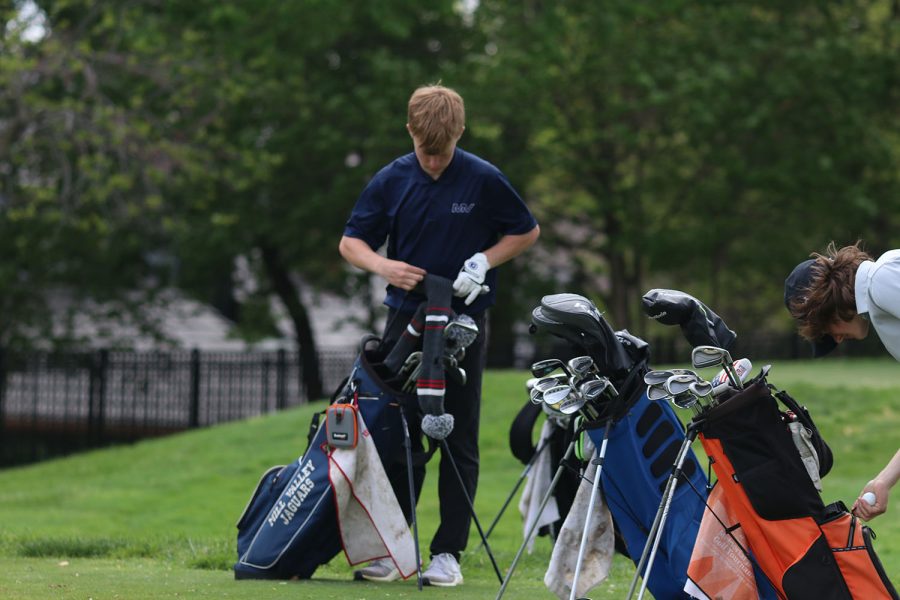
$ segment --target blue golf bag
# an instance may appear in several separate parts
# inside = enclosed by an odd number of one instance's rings
[[[607,444],[607,456],[601,476],[601,484],[606,501],[618,530],[624,540],[630,557],[636,564],[641,555],[679,449],[684,439],[684,428],[668,403],[650,401],[639,387],[634,393],[637,398],[611,428]],[[648,581],[648,588],[656,598],[687,598],[683,589],[694,544],[703,514],[707,480],[693,452],[689,452],[683,466],[684,481],[676,489],[656,559]],[[587,434],[598,447],[602,441],[603,429],[591,429]]]
[[[274,467],[265,472],[237,524],[238,531],[237,544],[238,560],[233,566],[236,579],[269,579],[310,578],[319,566],[328,562],[342,549],[333,491],[328,477],[329,467],[326,439],[326,427],[318,427],[304,455],[289,465]],[[354,401],[372,437],[383,464],[388,464],[400,455],[403,433],[399,403],[416,399],[400,393],[386,385],[374,367],[372,351],[366,349],[367,343],[379,340],[374,335],[363,338],[360,351],[347,382],[335,397]]]
[[[648,370],[649,348],[647,343],[624,330],[615,333],[592,302],[583,296],[572,294],[557,294],[543,297],[540,304],[532,313],[533,331],[543,330],[572,343],[575,347],[591,356],[598,371],[615,385],[622,400],[610,416],[612,421],[601,478],[601,486],[617,530],[624,540],[629,556],[637,565],[660,505],[666,485],[685,435],[683,426],[667,403],[649,401],[646,395],[642,376]],[[659,599],[690,598],[683,590],[693,547],[703,514],[708,482],[693,452],[689,450],[683,466],[683,480],[676,491],[654,565],[648,581],[648,590]],[[588,435],[598,448],[602,444],[604,427],[598,422],[597,427],[588,429]]]

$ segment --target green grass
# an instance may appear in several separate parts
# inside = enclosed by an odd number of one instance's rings
[[[287,463],[302,452],[310,416],[321,404],[252,420],[106,450],[92,452],[27,467],[0,471],[0,597],[6,599],[85,598],[419,598],[414,580],[377,585],[349,581],[351,570],[342,554],[316,572],[314,580],[299,582],[234,582],[230,568],[235,558],[235,523],[262,472],[271,465]],[[808,407],[835,454],[835,468],[824,480],[824,501],[840,499],[850,503],[865,482],[883,466],[896,449],[900,420],[900,366],[889,360],[828,360],[777,364],[769,379]],[[524,371],[493,371],[485,379],[481,440],[482,465],[476,509],[486,528],[518,478],[522,467],[508,452],[508,428],[524,400]],[[427,589],[421,593],[433,598],[494,598],[499,585],[484,552],[474,553],[479,538],[473,526],[469,551],[462,558],[466,584],[457,589]],[[534,553],[521,561],[505,598],[553,598],[541,582],[551,550],[548,539],[540,538]],[[889,574],[900,575],[900,522],[894,509],[874,522],[879,554]],[[521,521],[513,503],[490,539],[500,568],[509,566],[521,541]],[[436,476],[430,474],[419,506],[420,534],[425,548],[437,524]],[[589,594],[594,598],[623,598],[633,572],[632,563],[617,557],[611,578]]]

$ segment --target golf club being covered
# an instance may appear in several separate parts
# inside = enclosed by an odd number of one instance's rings
[[[737,336],[718,315],[696,298],[682,291],[667,289],[652,289],[643,296],[642,303],[645,314],[665,325],[679,325],[685,337],[692,346],[713,345],[725,348],[730,348]]]

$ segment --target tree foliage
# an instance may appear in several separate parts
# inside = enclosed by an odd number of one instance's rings
[[[51,0],[14,3],[4,10],[0,45],[0,345],[22,345],[50,327],[43,304],[48,291],[64,285],[90,297],[126,301],[125,291],[143,290],[145,296],[172,284],[214,304],[250,331],[269,331],[264,298],[276,293],[292,318],[310,392],[319,395],[315,345],[303,291],[311,287],[355,294],[366,288],[335,251],[344,222],[359,192],[378,168],[411,147],[404,128],[406,99],[415,86],[439,80],[463,92],[470,121],[462,145],[498,165],[524,195],[542,224],[542,240],[529,256],[506,265],[492,335],[495,348],[512,351],[512,327],[545,292],[575,291],[599,300],[617,326],[642,329],[637,298],[649,287],[679,287],[703,297],[737,328],[784,327],[780,283],[793,264],[829,242],[865,239],[874,253],[895,246],[900,199],[900,81],[900,8],[891,0],[833,3],[769,2],[562,3],[481,1],[476,4],[395,0],[351,6],[336,0],[288,2],[141,1],[124,3]],[[251,299],[237,297],[232,280],[235,257],[247,258],[260,284]],[[43,35],[27,38],[20,17],[29,6],[42,10]]]
[[[631,323],[641,291],[654,285],[694,289],[743,326],[756,326],[761,316],[778,310],[780,281],[795,262],[833,238],[851,242],[860,236],[882,246],[897,241],[885,238],[884,218],[897,213],[897,99],[896,6],[891,14],[883,2],[811,6],[805,3],[709,3],[669,2],[650,6],[628,2],[568,4],[482,2],[481,18],[497,50],[488,78],[502,83],[509,114],[530,129],[527,154],[539,156],[541,166],[530,180],[530,194],[545,224],[544,243],[569,266],[565,282],[600,298],[623,324]],[[517,145],[511,160],[523,154]]]

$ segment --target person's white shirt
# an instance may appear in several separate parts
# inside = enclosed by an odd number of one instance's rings
[[[855,280],[855,296],[858,313],[868,319],[886,348],[896,360],[900,361],[900,249],[884,253],[875,261],[864,261],[858,268]]]

